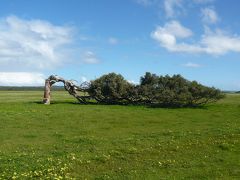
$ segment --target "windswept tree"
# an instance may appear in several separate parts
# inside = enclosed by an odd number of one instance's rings
[[[202,85],[195,81],[193,81],[190,83],[189,92],[190,92],[192,96],[191,97],[191,101],[190,99],[189,105],[201,105],[206,104],[212,102],[216,102],[218,100],[222,99],[225,95],[219,90],[213,87],[207,87]]]
[[[149,72],[148,71],[145,75],[140,78],[140,84],[136,85],[129,83],[122,75],[114,73],[110,73],[102,76],[92,81],[85,86],[84,85],[76,86],[72,81],[66,80],[57,76],[51,76],[46,80],[44,98],[43,102],[46,104],[50,103],[50,89],[53,84],[57,82],[63,82],[65,88],[68,92],[82,103],[86,103],[91,98],[95,99],[97,102],[111,104],[126,103],[135,104],[154,105],[158,105],[168,107],[173,107],[196,106],[202,105],[207,103],[214,102],[224,97],[223,93],[219,90],[212,87],[209,87],[202,85],[195,81],[190,81],[184,78],[180,75],[167,76],[158,76]],[[84,92],[88,94],[87,96],[77,93],[77,91]]]
[[[195,81],[189,81],[184,78],[180,75],[174,75],[171,77],[167,75],[165,76],[158,76],[154,74],[147,72],[140,80],[139,93],[138,95],[140,96],[142,101],[149,104],[158,104],[164,106],[173,106],[177,107],[186,106],[196,106],[204,104],[211,102],[214,102],[224,97],[220,90],[213,88],[207,87],[200,84]]]

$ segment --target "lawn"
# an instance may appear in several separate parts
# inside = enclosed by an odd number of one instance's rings
[[[30,179],[34,178],[67,179],[186,179],[240,179],[240,95],[228,94],[226,98],[217,103],[198,108],[183,108],[179,109],[153,108],[141,106],[101,105],[81,105],[65,92],[59,91],[53,92],[52,96],[53,100],[51,105],[41,105],[42,91],[0,91],[0,179]]]

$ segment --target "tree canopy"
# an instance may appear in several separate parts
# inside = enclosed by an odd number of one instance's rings
[[[110,73],[102,76],[90,82],[88,91],[89,95],[95,99],[99,102],[111,104],[125,103],[138,104],[155,105],[171,107],[197,106],[216,101],[224,97],[223,93],[220,90],[213,87],[209,87],[202,85],[195,81],[190,81],[184,78],[180,75],[167,76],[159,76],[146,71],[145,75],[140,78],[140,84],[136,85],[128,82],[122,75],[114,73]]]
[[[109,103],[111,104],[116,103],[120,103],[118,102],[122,101],[127,98],[129,90],[133,85],[126,81],[122,75],[113,73],[109,73],[109,74],[101,76],[101,77],[97,79],[90,82],[90,84],[88,92],[90,95],[91,96],[99,102]]]

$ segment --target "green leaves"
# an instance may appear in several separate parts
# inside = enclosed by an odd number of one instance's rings
[[[199,106],[210,102],[214,102],[224,97],[220,90],[204,86],[195,81],[189,81],[180,75],[173,75],[172,77],[168,75],[164,76],[158,76],[147,71],[146,74],[140,78],[140,85],[135,85],[130,83],[125,80],[122,75],[113,73],[111,73],[104,75],[97,79],[93,81],[91,81],[88,93],[95,99],[99,102],[111,104],[128,103],[134,104],[157,105],[169,107]]]
[[[123,100],[126,99],[127,99],[128,93],[128,91],[133,85],[129,83],[124,79],[122,75],[113,73],[109,73],[109,74],[101,76],[101,77],[91,82],[88,93],[94,98],[98,101],[101,102],[112,104],[118,103]]]
[[[180,75],[174,75],[171,77],[167,75],[165,76],[156,76],[155,74],[147,73],[146,72],[145,76],[141,77],[141,82],[140,86],[141,92],[141,96],[143,96],[143,102],[158,105],[170,107],[196,106],[216,101],[224,97],[220,90],[213,88],[207,87],[200,84],[195,81],[189,81],[184,78]]]

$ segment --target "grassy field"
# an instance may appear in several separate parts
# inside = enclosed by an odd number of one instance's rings
[[[199,108],[184,108],[180,109],[152,108],[140,106],[100,105],[78,105],[75,100],[65,92],[53,92],[53,101],[51,105],[41,105],[42,91],[0,91],[0,179],[23,179],[40,178],[63,179],[67,178],[86,179],[240,179],[240,95],[229,95],[218,103]]]

